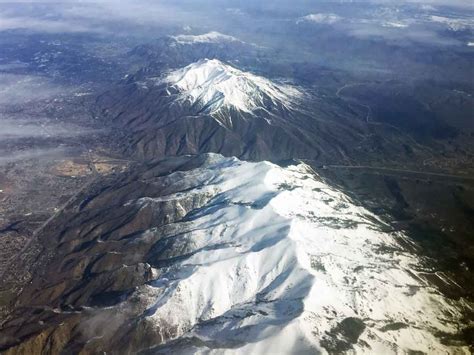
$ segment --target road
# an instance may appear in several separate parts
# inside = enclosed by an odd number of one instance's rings
[[[357,169],[361,170],[365,169],[370,170],[401,173],[422,175],[431,176],[451,178],[467,180],[474,181],[474,177],[465,175],[458,175],[442,173],[429,172],[404,169],[394,168],[381,167],[367,166],[340,165],[325,165],[326,169]]]

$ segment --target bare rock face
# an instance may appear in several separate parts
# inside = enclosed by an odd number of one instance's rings
[[[469,352],[464,342],[446,345],[444,338],[456,335],[464,311],[462,302],[447,299],[425,282],[422,261],[402,246],[403,233],[390,231],[382,221],[340,191],[330,186],[305,164],[297,163],[281,167],[268,162],[250,163],[214,154],[173,158],[132,167],[127,172],[104,178],[67,207],[39,237],[44,249],[38,255],[34,277],[24,288],[12,313],[1,327],[1,347],[9,353],[179,353],[235,351],[239,353],[284,352],[378,352],[409,351],[432,352],[448,351]],[[448,312],[453,321],[446,322]]]

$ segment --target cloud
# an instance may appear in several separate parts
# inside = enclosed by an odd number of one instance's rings
[[[43,118],[32,117],[27,119],[23,118],[18,118],[14,116],[10,118],[3,118],[0,114],[0,123],[1,127],[0,136],[0,141],[7,139],[36,138],[63,137],[74,137],[95,132],[95,131],[87,129],[68,123],[60,123]]]
[[[404,3],[413,4],[429,5],[459,7],[465,7],[469,8],[474,9],[474,6],[472,0],[346,0],[345,2],[358,3],[368,3],[390,5],[400,5]],[[344,3],[344,1],[339,1]]]
[[[146,28],[153,27],[158,28],[170,26],[201,24],[205,21],[205,14],[191,11],[196,8],[192,5],[189,10],[172,4],[167,4],[148,1],[109,1],[83,2],[63,1],[58,3],[35,1],[26,3],[17,2],[0,7],[0,31],[21,29],[39,32],[55,33],[86,32],[101,32],[116,33],[121,31],[127,32],[130,26]]]
[[[313,13],[297,19],[297,23],[320,24],[330,25],[336,30],[360,39],[376,39],[386,41],[395,42],[399,45],[406,45],[414,42],[440,46],[453,45],[466,45],[457,38],[445,33],[444,29],[449,29],[453,31],[474,29],[473,17],[464,11],[449,10],[445,11],[446,16],[438,15],[443,12],[443,8],[437,9],[430,5],[421,5],[417,8],[396,6],[393,1],[373,1],[377,6],[358,7],[354,13],[350,12],[351,7],[337,6],[338,13]],[[441,1],[431,1],[438,5],[444,3]],[[466,3],[461,1],[455,3]],[[422,2],[414,1],[421,4]]]
[[[56,158],[60,158],[64,157],[67,153],[67,149],[63,147],[59,147],[55,148],[34,148],[22,150],[17,151],[13,152],[9,150],[7,151],[0,150],[0,165],[2,165],[21,160],[38,159],[44,159],[48,160]]]
[[[39,76],[18,74],[0,73],[0,105],[24,103],[32,101],[41,100],[49,98],[66,92],[71,90],[63,86],[54,84],[47,78]]]
[[[460,43],[458,41],[450,38],[442,37],[435,32],[419,27],[414,27],[412,26],[408,29],[404,27],[386,25],[380,24],[369,23],[365,24],[360,24],[353,26],[349,26],[346,31],[352,36],[363,39],[366,38],[382,38],[387,41],[395,41],[402,45],[409,44],[410,42],[414,42],[441,45],[456,45]]]
[[[18,17],[8,17],[0,15],[0,31],[10,30],[25,29],[35,31],[50,33],[60,33],[83,32],[87,32],[91,31],[91,28],[78,24],[76,24],[66,21],[57,21],[41,19],[26,16]]]
[[[432,5],[445,6],[466,7],[473,9],[474,9],[474,6],[472,0],[405,0],[405,2],[412,3],[416,3],[424,5]]]

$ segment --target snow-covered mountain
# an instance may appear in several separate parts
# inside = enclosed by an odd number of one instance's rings
[[[326,183],[308,166],[302,163],[282,167],[266,162],[250,163],[213,154],[175,158],[135,168],[128,174],[119,176],[117,181],[97,186],[70,208],[71,214],[63,213],[44,237],[58,242],[50,248],[56,251],[44,270],[48,278],[34,278],[21,297],[34,306],[30,313],[23,311],[27,323],[45,327],[45,333],[32,340],[40,347],[49,340],[59,352],[101,351],[115,353],[175,354],[228,353],[237,354],[340,353],[346,351],[358,353],[395,354],[414,352],[435,353],[468,353],[468,349],[445,340],[456,332],[463,315],[462,302],[447,299],[430,284],[430,270],[425,268],[422,261],[401,245],[408,242],[403,233],[390,231],[388,226],[342,192]],[[16,337],[30,329],[18,321],[9,327]],[[47,299],[49,307],[39,307]]]
[[[236,68],[217,59],[203,59],[182,68],[168,71],[158,76],[148,76],[139,80],[135,78],[127,78],[122,92],[115,92],[109,96],[118,102],[121,112],[120,119],[132,127],[140,127],[151,124],[162,125],[189,117],[197,119],[204,116],[211,117],[220,125],[227,128],[233,128],[235,121],[260,120],[264,120],[269,123],[274,120],[278,120],[294,111],[297,105],[305,96],[303,91],[293,86],[275,82],[265,78]],[[137,104],[147,108],[147,112],[138,117],[134,114],[130,118],[128,114]],[[127,107],[124,112],[123,106]]]
[[[201,352],[222,353],[231,343],[241,354],[289,353],[348,350],[353,347],[359,353],[369,352],[383,354],[417,351],[428,353],[440,352],[448,350],[435,336],[436,332],[450,333],[456,331],[456,323],[447,322],[444,315],[448,313],[458,319],[463,316],[458,309],[433,289],[418,271],[421,261],[403,249],[396,239],[405,237],[401,234],[384,232],[384,225],[378,218],[320,179],[311,168],[303,164],[282,168],[269,163],[247,163],[210,154],[205,164],[198,169],[166,177],[166,184],[189,182],[185,193],[179,192],[157,198],[142,198],[131,202],[143,208],[159,209],[173,203],[184,220],[161,229],[144,232],[143,237],[149,241],[159,236],[164,241],[154,248],[163,251],[152,261],[166,267],[154,269],[156,280],[137,290],[136,296],[148,305],[146,320],[157,331],[170,327],[175,330],[171,347],[183,347],[184,353]],[[181,201],[190,200],[201,202],[190,210],[181,207]]]
[[[294,158],[317,159],[325,158],[322,153],[330,157],[333,163],[338,159],[345,159],[346,153],[362,139],[365,121],[354,117],[354,111],[342,105],[320,99],[304,88],[276,79],[272,80],[217,59],[203,59],[180,68],[164,70],[157,76],[144,71],[138,76],[129,76],[113,89],[103,94],[97,101],[100,111],[116,125],[124,127],[129,136],[130,145],[123,145],[128,154],[147,158],[180,154],[192,154],[212,152],[249,159],[281,160]]]
[[[233,43],[231,42],[245,43],[233,36],[226,35],[216,31],[212,31],[207,33],[199,35],[193,35],[185,34],[174,36],[168,37],[172,39],[176,42],[170,44],[172,45],[181,44],[187,45],[199,43]]]
[[[171,72],[163,79],[159,79],[159,84],[166,84],[170,93],[174,89],[178,92],[177,96],[179,101],[189,102],[192,106],[197,108],[197,114],[214,114],[224,109],[241,111],[248,113],[260,108],[264,109],[270,105],[282,107],[289,107],[303,95],[299,90],[288,85],[281,85],[274,83],[267,79],[237,69],[216,59],[204,59],[178,70]]]
[[[182,67],[205,58],[218,59],[224,61],[228,61],[253,63],[258,62],[265,49],[255,44],[249,43],[230,35],[214,31],[201,34],[181,34],[173,36],[162,37],[151,43],[140,45],[133,49],[129,54],[131,59],[134,58],[137,62],[137,64],[147,68],[148,73],[151,71],[156,74],[160,73],[163,68],[174,69]]]

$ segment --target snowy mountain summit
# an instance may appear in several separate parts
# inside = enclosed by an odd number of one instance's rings
[[[174,41],[179,44],[185,44],[206,43],[220,43],[237,42],[244,43],[236,38],[232,36],[227,35],[214,31],[199,35],[184,35],[170,36]]]
[[[270,105],[282,107],[290,107],[302,94],[299,90],[288,85],[278,84],[259,76],[239,70],[216,59],[205,59],[169,73],[161,82],[176,90],[180,101],[186,101],[199,108],[199,113],[213,114],[224,109],[236,110],[249,113],[259,108],[264,108]]]

